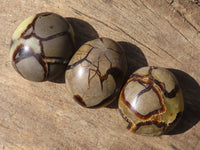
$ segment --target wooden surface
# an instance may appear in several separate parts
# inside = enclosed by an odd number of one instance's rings
[[[97,1],[83,0],[78,1],[70,0],[60,0],[56,1],[52,0],[0,0],[0,109],[0,150],[66,150],[83,149],[88,150],[92,149],[107,150],[158,150],[200,150],[200,84],[200,7],[191,0],[127,0],[101,0]],[[23,20],[30,15],[45,11],[54,12],[69,18],[76,32],[77,48],[85,41],[99,37],[109,37],[119,42],[125,49],[127,54],[129,65],[129,73],[140,67],[148,65],[152,65],[169,68],[175,73],[183,89],[185,101],[185,110],[184,115],[179,125],[170,134],[157,137],[148,137],[136,135],[126,130],[126,125],[119,114],[115,104],[111,105],[109,108],[93,109],[89,109],[83,108],[77,104],[69,97],[64,84],[60,78],[57,82],[50,82],[36,83],[25,80],[18,75],[13,68],[9,59],[9,49],[11,36],[17,26]]]

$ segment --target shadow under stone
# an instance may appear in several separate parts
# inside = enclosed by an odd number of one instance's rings
[[[118,42],[123,48],[125,51],[126,56],[127,60],[128,69],[127,70],[127,74],[125,78],[124,83],[125,84],[128,79],[130,75],[138,69],[142,67],[144,67],[148,65],[148,64],[143,52],[142,52],[140,48],[135,45],[132,44],[128,42],[123,41],[119,41],[121,42]],[[118,107],[118,97],[109,105],[105,107],[110,108],[117,109]]]
[[[72,26],[74,30],[75,40],[75,49],[78,50],[78,48],[86,42],[92,40],[93,40],[99,37],[98,33],[97,32],[88,22],[75,18],[66,18]]]
[[[196,124],[197,124],[200,119],[200,87],[198,83],[192,77],[186,73],[182,71],[174,69],[169,69],[176,77],[177,78],[181,88],[182,88],[184,100],[184,110],[183,115],[180,121],[174,129],[167,134],[170,135],[179,134],[183,133],[191,128]]]

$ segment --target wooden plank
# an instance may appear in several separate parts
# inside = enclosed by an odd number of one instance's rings
[[[175,150],[179,149],[184,150],[198,150],[200,146],[200,125],[199,121],[200,117],[200,43],[200,9],[198,5],[188,0],[160,0],[156,1],[152,0],[147,1],[143,0],[132,1],[128,0],[121,1],[117,0],[108,0],[92,1],[82,0],[78,1],[68,0],[61,0],[57,1],[49,0],[39,0],[31,1],[17,0],[13,1],[1,0],[0,11],[0,34],[0,98],[0,149],[5,150],[40,150],[95,149],[124,149],[128,150],[131,149],[138,150],[145,149]],[[133,134],[126,130],[126,125],[119,114],[117,109],[106,108],[96,109],[89,109],[83,108],[77,104],[69,97],[64,83],[56,83],[52,82],[36,83],[25,80],[18,75],[14,70],[9,59],[9,53],[10,39],[14,30],[20,22],[30,15],[45,11],[54,12],[69,18],[71,23],[76,29],[76,38],[80,40],[77,47],[78,47],[84,42],[98,36],[111,38],[119,42],[126,50],[128,56],[129,66],[129,73],[140,67],[147,65],[152,65],[170,68],[178,78],[183,89],[185,101],[185,112],[182,120],[175,130],[169,134],[158,137],[147,137]]]

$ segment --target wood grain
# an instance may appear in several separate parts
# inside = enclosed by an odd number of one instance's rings
[[[27,1],[23,0],[1,0],[0,9],[0,73],[0,150],[60,150],[83,149],[88,150],[92,149],[127,150],[158,150],[196,150],[200,149],[200,85],[200,6],[189,0],[126,0],[122,1],[118,0],[101,0],[97,1],[82,0],[78,1],[68,0],[31,0]],[[30,15],[45,11],[54,12],[68,18],[76,30],[77,48],[85,41],[99,37],[109,37],[119,42],[125,49],[127,54],[129,66],[129,74],[137,68],[148,65],[152,65],[169,68],[178,78],[184,93],[185,103],[185,112],[183,118],[178,126],[170,134],[157,137],[148,137],[136,135],[126,130],[126,125],[119,114],[114,104],[107,108],[95,109],[89,109],[83,108],[77,104],[69,97],[63,81],[37,83],[28,81],[20,77],[13,68],[9,59],[9,51],[10,41],[12,34],[19,23]]]

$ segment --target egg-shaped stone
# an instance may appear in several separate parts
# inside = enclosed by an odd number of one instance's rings
[[[61,73],[65,71],[66,63],[68,63],[74,52],[74,33],[72,27],[66,19],[59,15],[54,13],[44,12],[46,13],[41,13],[31,16],[26,19],[18,26],[13,35],[12,38],[10,53],[10,57],[12,64],[15,69],[20,75],[26,79],[33,81],[42,81],[54,79],[56,77]]]
[[[182,115],[184,108],[184,103],[182,91],[176,78],[170,71],[164,68],[158,67],[142,67],[132,74],[122,89],[119,99],[119,110],[122,116],[128,123],[128,129],[133,132],[138,134],[145,135],[154,136],[163,134],[168,132],[173,129],[180,119]]]
[[[127,63],[125,53],[122,47],[116,42],[110,39],[106,38],[100,38],[90,41],[89,41],[82,45],[74,55],[70,61],[68,67],[66,71],[65,76],[66,85],[68,90],[71,94],[75,101],[77,101],[81,105],[85,107],[98,107],[107,105],[118,96],[125,78],[127,69]]]

